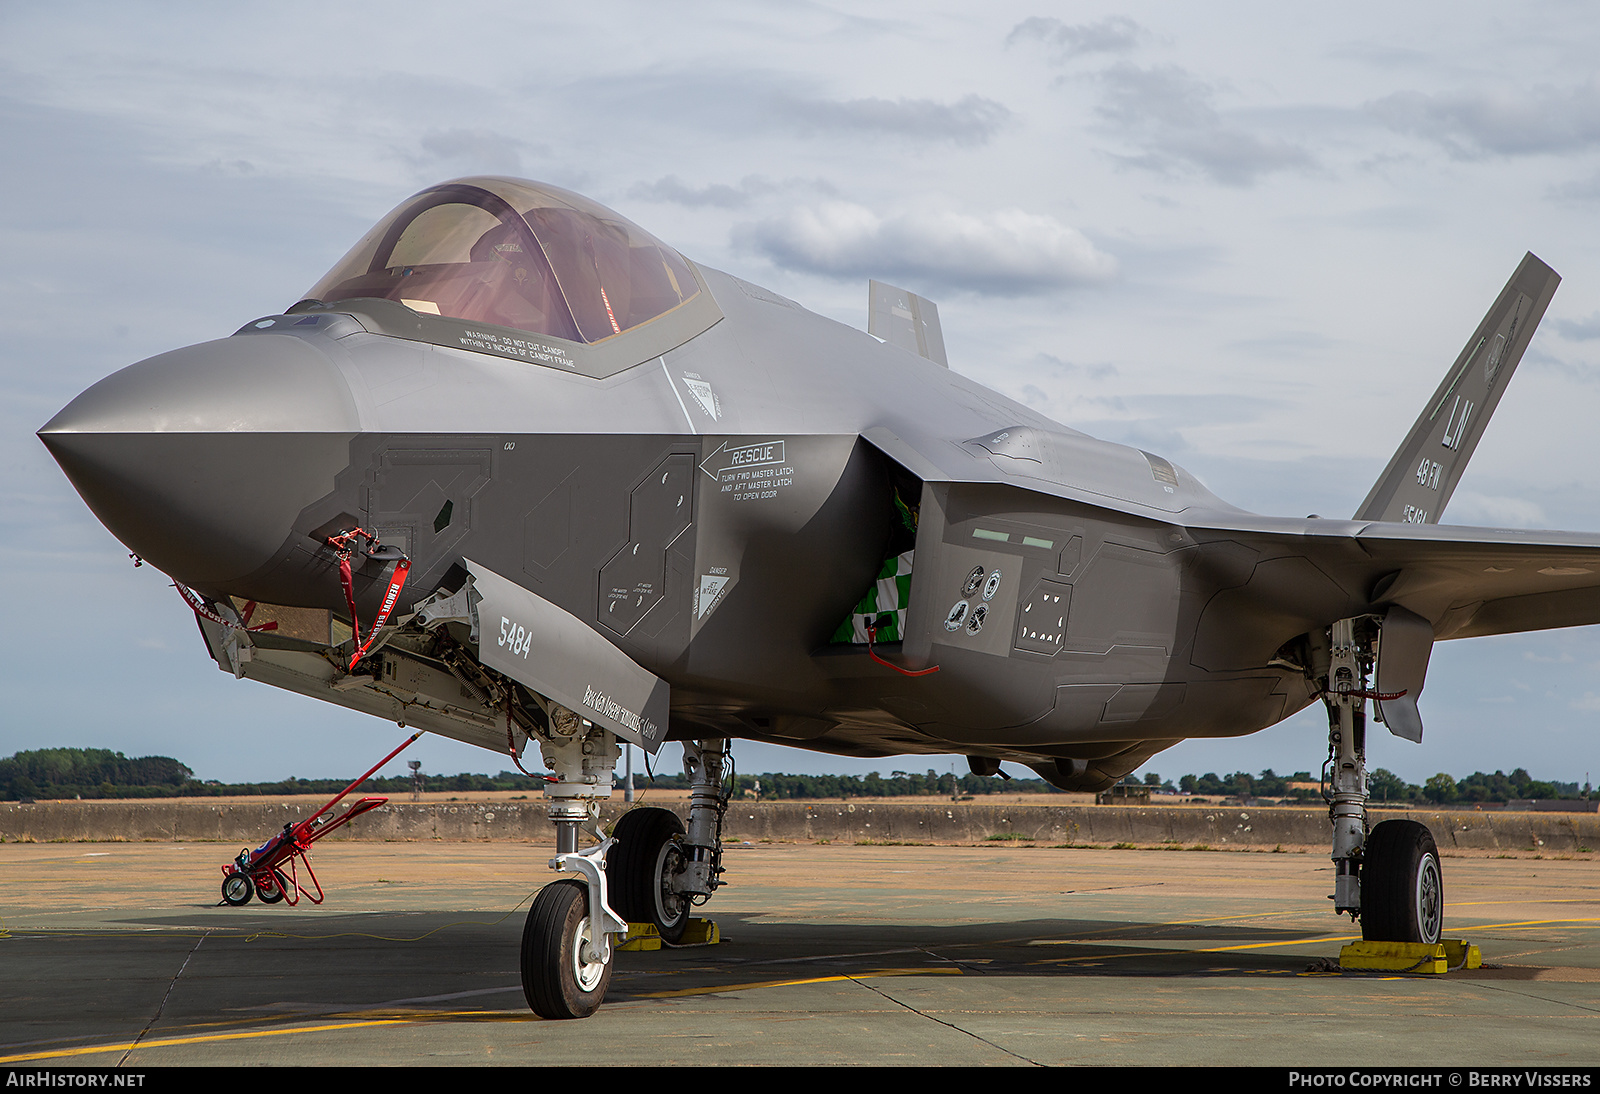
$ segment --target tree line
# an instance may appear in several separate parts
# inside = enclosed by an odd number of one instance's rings
[[[334,795],[349,785],[345,779],[289,779],[262,783],[229,783],[195,780],[192,768],[168,756],[127,757],[118,751],[94,748],[54,748],[21,752],[0,760],[0,800],[237,796]],[[756,793],[763,799],[828,799],[920,796],[951,798],[1007,793],[1055,794],[1061,792],[1039,778],[995,778],[929,770],[920,774],[900,770],[863,776],[768,773],[732,777],[735,794]],[[1589,784],[1533,779],[1526,770],[1477,772],[1458,780],[1439,772],[1418,786],[1381,767],[1368,774],[1372,800],[1380,804],[1462,804],[1504,802],[1514,799],[1588,798]],[[1175,784],[1152,772],[1123,782],[1157,792],[1306,801],[1321,800],[1318,778],[1305,770],[1281,777],[1268,768],[1259,773],[1184,775]],[[538,791],[538,784],[520,773],[503,770],[496,774],[425,775],[423,788],[436,792],[468,793],[495,790]],[[358,789],[362,793],[396,795],[408,793],[414,785],[410,776],[368,778]],[[689,789],[689,780],[683,773],[635,773],[635,788]]]
[[[1409,783],[1388,769],[1378,768],[1368,774],[1368,785],[1373,803],[1418,804],[1488,803],[1535,799],[1542,800],[1587,798],[1592,790],[1588,783],[1536,780],[1523,768],[1517,768],[1508,775],[1498,770],[1491,774],[1476,772],[1459,780],[1446,773],[1438,773],[1419,785]],[[1125,782],[1189,794],[1304,800],[1321,799],[1320,779],[1305,770],[1281,777],[1268,768],[1257,775],[1237,771],[1224,777],[1211,773],[1181,776],[1176,787],[1153,774]]]

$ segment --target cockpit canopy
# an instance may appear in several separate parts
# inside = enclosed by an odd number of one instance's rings
[[[615,212],[575,194],[548,185],[501,177],[472,177],[427,188],[384,217],[307,295],[326,304],[359,297],[393,300],[417,312],[523,330],[581,343],[599,343],[677,308],[700,292],[697,282],[682,256]]]

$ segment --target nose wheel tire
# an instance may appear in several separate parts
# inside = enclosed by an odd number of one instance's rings
[[[672,891],[672,879],[682,872],[685,863],[683,845],[684,825],[672,811],[655,808],[638,808],[625,813],[611,832],[618,844],[607,854],[607,891],[613,909],[628,923],[652,923],[664,941],[674,944],[682,940],[693,907],[688,895]]]
[[[525,996],[531,1009],[543,1019],[585,1018],[598,1010],[608,986],[612,968],[613,949],[608,938],[595,932],[588,914],[588,887],[580,881],[564,878],[548,885],[538,893],[528,914],[521,947],[521,970]],[[596,960],[588,950],[597,943],[603,952],[603,960]]]
[[[1361,869],[1361,926],[1364,940],[1435,944],[1441,941],[1444,895],[1439,857],[1434,839],[1425,824],[1406,820],[1390,820],[1377,825],[1366,840]]]
[[[254,888],[248,876],[241,873],[227,875],[222,884],[221,890],[223,901],[229,905],[237,907],[245,905],[252,899]]]

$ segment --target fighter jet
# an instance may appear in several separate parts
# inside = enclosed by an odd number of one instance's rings
[[[157,355],[100,380],[38,433],[93,512],[128,549],[170,576],[195,612],[210,656],[230,673],[522,758],[533,749],[556,830],[555,880],[541,889],[528,915],[520,959],[528,1004],[544,1017],[585,1017],[604,999],[617,938],[629,922],[651,923],[671,942],[719,885],[729,742],[752,739],[852,757],[959,753],[981,775],[1015,761],[1065,790],[1103,789],[1181,739],[1251,734],[1319,701],[1330,714],[1325,783],[1338,911],[1357,916],[1366,938],[1426,942],[1440,938],[1444,903],[1438,852],[1426,826],[1406,820],[1368,826],[1365,748],[1369,713],[1392,733],[1421,742],[1420,698],[1434,641],[1600,622],[1600,535],[1439,526],[1438,520],[1560,279],[1532,254],[1523,259],[1352,520],[1256,516],[1221,501],[1184,469],[1154,453],[1094,439],[994,393],[948,367],[936,306],[915,294],[873,281],[866,333],[825,318],[774,292],[694,262],[603,205],[547,184],[477,176],[426,188],[388,214],[292,308],[245,323],[233,336]],[[634,808],[607,834],[596,823],[625,741],[651,752],[680,740],[694,788],[686,826],[669,810]]]

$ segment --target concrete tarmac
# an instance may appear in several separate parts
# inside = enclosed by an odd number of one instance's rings
[[[314,864],[328,895],[325,905],[216,907],[221,865],[235,848],[214,844],[0,844],[0,1065],[16,1066],[311,1065],[944,1065],[1600,1065],[1600,862],[1583,859],[1446,857],[1447,935],[1475,941],[1494,968],[1435,977],[1310,972],[1357,932],[1330,911],[1331,865],[1324,855],[1097,849],[753,844],[727,850],[728,886],[705,908],[726,936],[720,946],[619,954],[606,1005],[587,1021],[541,1022],[526,1009],[516,969],[528,895],[547,879],[548,848],[531,844],[343,843],[319,851]]]

